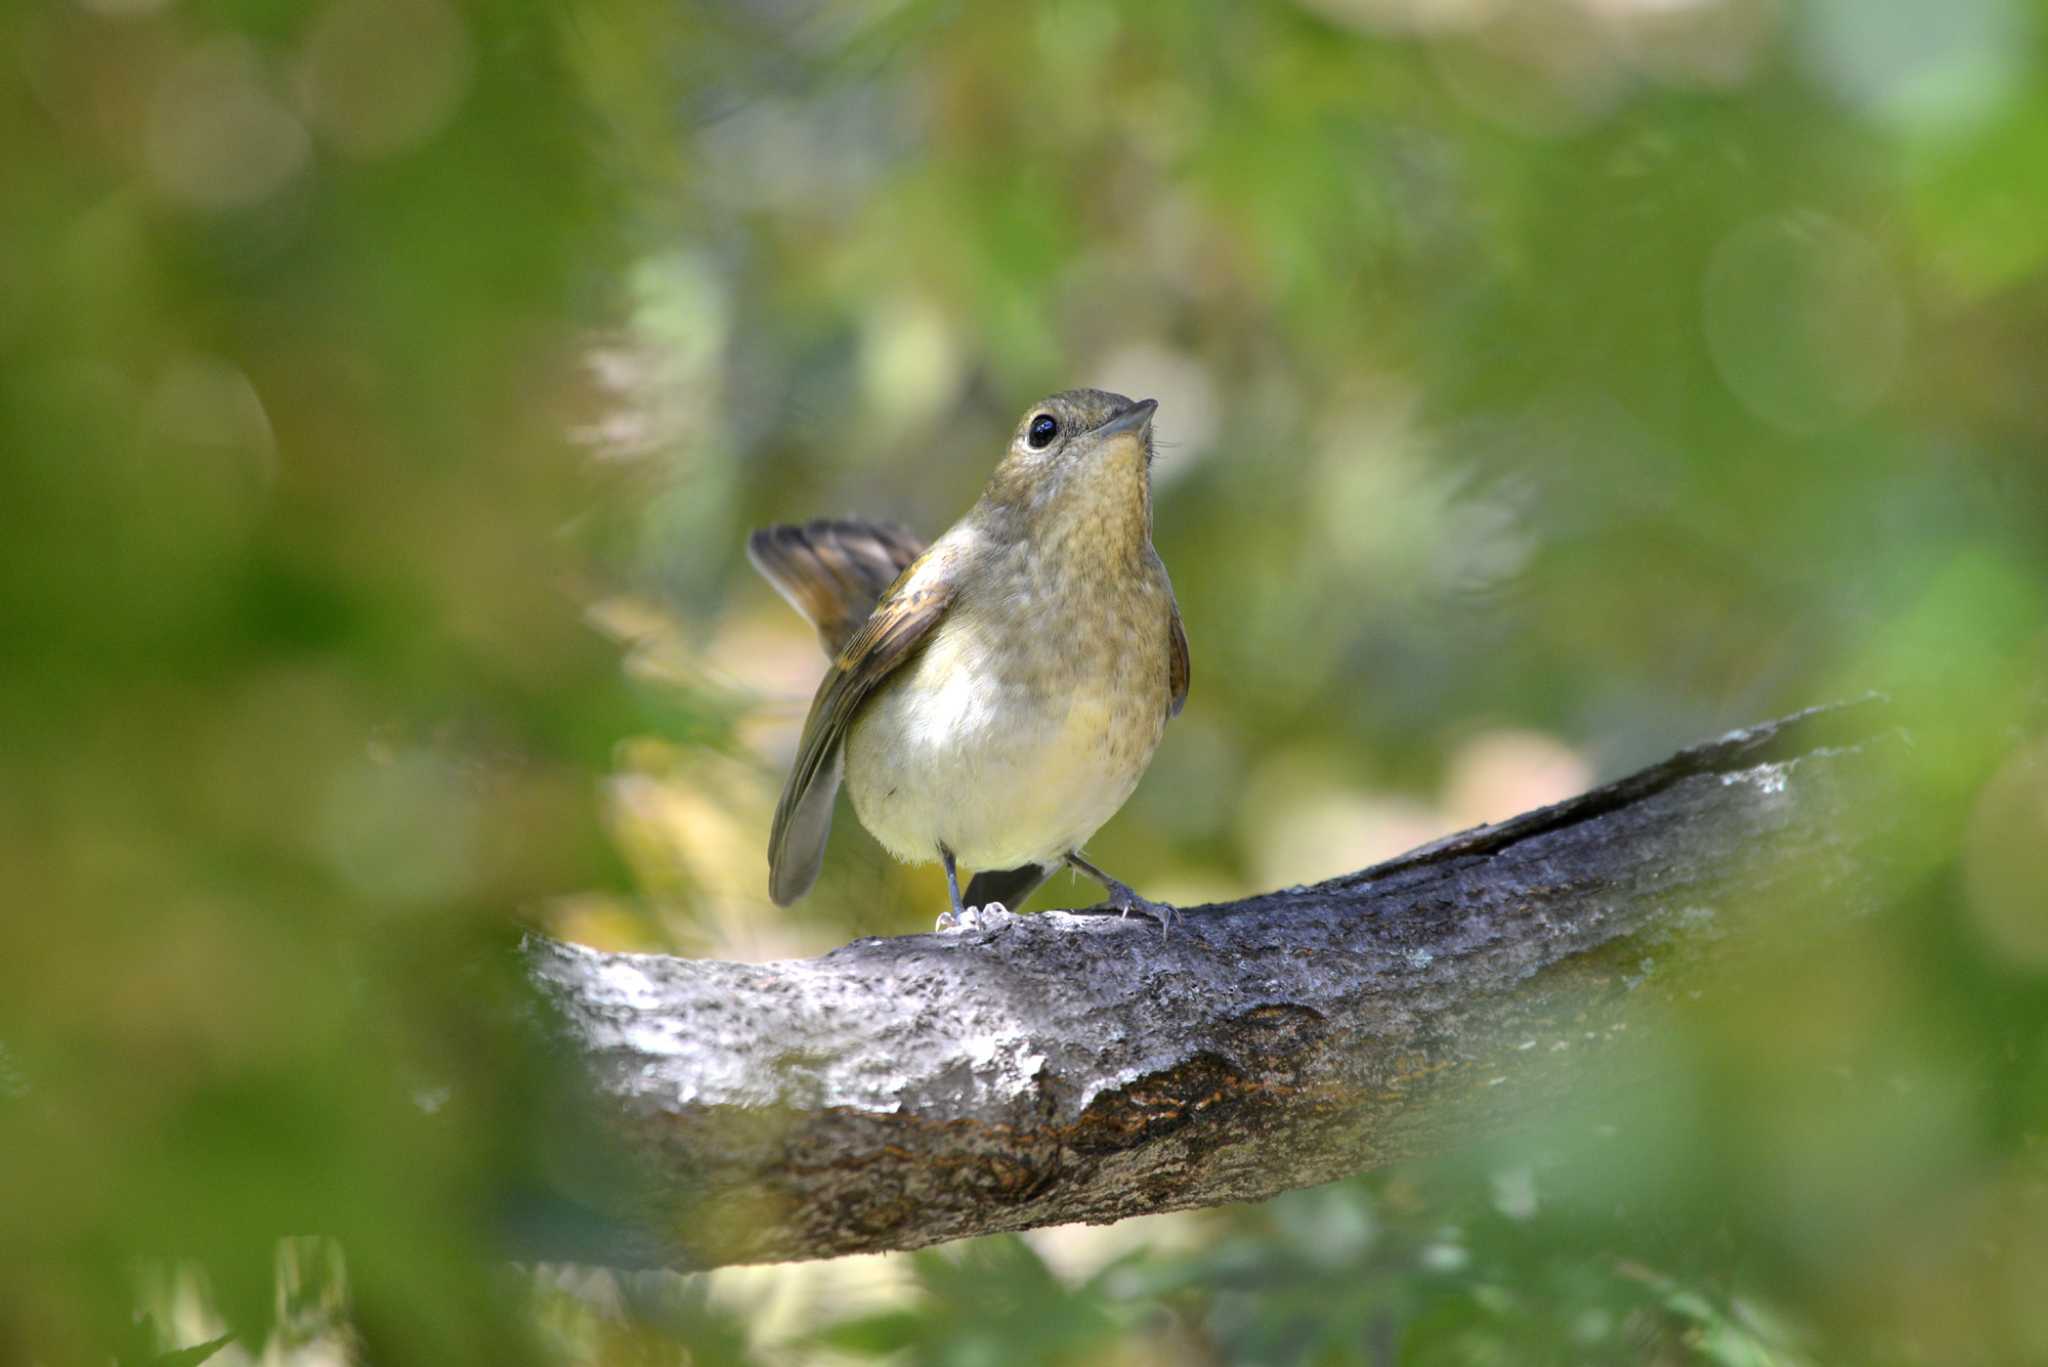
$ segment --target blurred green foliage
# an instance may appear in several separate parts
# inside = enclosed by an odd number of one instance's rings
[[[0,451],[10,490],[0,548],[0,842],[13,924],[0,982],[0,1361],[134,1361],[237,1335],[212,1361],[330,1350],[371,1362],[844,1360],[1370,1362],[2015,1362],[2047,1358],[2048,752],[2037,743],[2048,553],[2048,7],[2037,0],[1337,0],[997,6],[773,0],[584,6],[48,0],[0,15]],[[1845,953],[1794,955],[1664,1032],[1663,1086],[1604,1119],[1574,1113],[1453,1160],[1170,1225],[1153,1248],[1008,1240],[915,1255],[858,1296],[802,1271],[611,1283],[507,1275],[491,1255],[524,1190],[600,1179],[536,1058],[497,1024],[519,1000],[500,951],[522,921],[615,942],[765,954],[930,923],[934,875],[895,868],[846,820],[817,895],[784,917],[762,898],[764,815],[816,664],[806,632],[747,574],[738,548],[753,523],[852,510],[937,532],[969,503],[1024,404],[1073,383],[1160,397],[1157,531],[1195,646],[1195,692],[1146,785],[1092,852],[1139,887],[1188,898],[1331,874],[1446,825],[1498,816],[1734,724],[1884,687],[1935,719],[1913,761],[1926,835],[1901,857],[1900,907]]]
[[[0,1038],[11,1083],[0,1110],[0,1360],[102,1363],[137,1310],[147,1259],[195,1258],[226,1325],[258,1346],[274,1311],[278,1233],[334,1233],[348,1246],[357,1334],[379,1361],[523,1361],[531,1335],[505,1313],[487,1261],[493,1207],[536,1131],[529,1065],[484,1023],[513,1000],[494,951],[540,899],[612,876],[592,789],[615,736],[641,723],[609,651],[583,628],[563,574],[560,531],[592,497],[557,433],[573,407],[578,345],[617,243],[589,143],[590,111],[560,56],[559,19],[518,5],[474,16],[404,3],[334,7],[30,5],[1,18],[0,139],[9,148],[0,311],[0,438],[11,491],[0,549],[0,714],[0,862],[9,870],[11,947],[0,959]]]

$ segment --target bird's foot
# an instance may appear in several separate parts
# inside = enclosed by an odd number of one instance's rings
[[[1143,897],[1127,885],[1112,879],[1102,879],[1107,895],[1102,903],[1089,911],[1100,912],[1115,911],[1125,918],[1134,911],[1153,919],[1161,925],[1163,934],[1170,932],[1176,913],[1171,905]]]
[[[942,933],[977,930],[987,928],[995,915],[1008,915],[1008,909],[1000,902],[992,902],[982,907],[965,907],[958,911],[948,910],[937,918],[935,932]]]

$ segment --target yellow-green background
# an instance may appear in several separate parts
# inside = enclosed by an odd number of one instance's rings
[[[2048,1357],[2048,753],[2038,744],[2048,493],[2048,7],[2032,0],[1329,0],[1181,5],[49,0],[0,15],[0,870],[0,1361],[134,1361],[234,1330],[216,1362],[796,1361],[831,1355],[953,1362],[2018,1362]],[[1664,1086],[1618,1128],[1558,1117],[1460,1158],[1242,1209],[841,1264],[685,1279],[508,1272],[489,1256],[531,1187],[589,1153],[498,1020],[513,1000],[497,952],[522,923],[604,944],[761,958],[927,927],[944,893],[843,820],[817,892],[787,913],[765,902],[765,819],[818,663],[813,639],[743,564],[744,531],[765,520],[866,512],[934,534],[967,505],[1026,403],[1078,383],[1161,399],[1156,528],[1194,643],[1194,692],[1145,785],[1090,852],[1143,890],[1187,902],[1311,879],[1566,793],[1730,726],[1879,687],[1931,704],[1946,726],[1912,766],[1927,839],[1904,853],[1897,905],[1843,952],[1785,962],[1668,1038]],[[1035,904],[1095,894],[1061,878]]]

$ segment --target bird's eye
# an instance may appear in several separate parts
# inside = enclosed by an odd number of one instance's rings
[[[1048,414],[1040,414],[1032,420],[1028,433],[1028,443],[1032,449],[1041,449],[1049,445],[1058,433],[1059,428],[1056,419]]]

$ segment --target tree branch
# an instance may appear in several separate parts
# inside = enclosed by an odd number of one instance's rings
[[[1905,738],[1874,698],[1738,732],[1571,801],[1456,836],[1330,883],[1184,911],[1169,938],[1151,921],[1059,912],[1000,916],[981,931],[857,941],[815,960],[749,965],[606,953],[536,938],[529,961],[596,1093],[603,1127],[620,1141],[645,1179],[635,1233],[608,1235],[575,1255],[604,1262],[697,1267],[916,1247],[960,1237],[1261,1198],[1503,1130],[1576,1092],[1630,1081],[1626,1031],[1683,1000],[1730,961],[1837,927],[1886,903],[1893,839],[1911,817],[1890,762]]]

